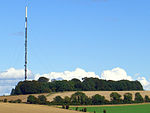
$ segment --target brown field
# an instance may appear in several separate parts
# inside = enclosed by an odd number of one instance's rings
[[[150,91],[81,91],[84,93],[89,97],[91,97],[96,94],[101,94],[99,95],[106,96],[104,97],[108,100],[110,100],[110,94],[113,92],[117,92],[118,93],[123,97],[124,94],[127,93],[132,93],[133,97],[134,100],[135,94],[135,93],[139,92],[143,97],[144,99],[145,95],[148,95],[150,98]],[[74,95],[75,91],[74,92],[70,91],[72,92],[62,92],[53,94],[47,97],[48,100],[50,101],[54,100],[52,99],[56,97],[56,96],[60,96],[64,98],[65,96],[69,96],[70,97],[73,93]]]
[[[134,96],[136,92],[138,92],[144,97],[146,95],[148,95],[150,98],[150,91],[81,91],[84,93],[88,96],[91,97],[96,94],[101,94],[99,95],[106,96],[104,97],[108,100],[110,100],[110,95],[112,92],[116,92],[122,95],[122,98],[125,93],[132,93],[133,97],[134,100]],[[65,96],[69,96],[69,97],[74,93],[77,91],[71,91],[69,92],[62,92],[51,94],[46,93],[42,94],[32,94],[37,97],[37,96],[41,95],[45,95],[46,96],[48,101],[52,101],[54,97],[55,98],[56,96],[60,96],[64,98]],[[20,95],[16,96],[2,96],[1,95],[0,100],[2,100],[6,98],[8,101],[13,100],[21,99],[24,103],[25,102],[27,101],[27,97],[30,95]]]
[[[69,110],[61,109],[53,107],[41,105],[37,105],[25,104],[20,104],[4,103],[0,103],[0,113],[80,113],[80,112]]]

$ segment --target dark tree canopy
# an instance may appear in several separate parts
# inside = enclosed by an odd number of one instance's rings
[[[38,82],[48,82],[50,80],[48,78],[44,77],[40,77],[38,80]]]
[[[15,88],[16,89],[13,89],[11,94],[13,95],[28,94],[45,93],[54,92],[71,91],[126,91],[139,90],[143,90],[143,87],[139,81],[132,81],[124,80],[118,81],[104,80],[96,78],[83,78],[83,81],[81,81],[77,79],[73,79],[69,81],[65,80],[63,80],[48,82],[50,80],[44,77],[40,77],[38,81],[32,80],[34,81],[23,81],[19,82]]]

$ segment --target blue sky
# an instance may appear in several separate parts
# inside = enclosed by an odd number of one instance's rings
[[[1,36],[0,41],[0,49],[1,53],[0,58],[0,71],[2,72],[12,67],[16,69],[24,69],[24,37],[25,5],[28,4],[28,62],[29,60],[28,66],[29,70],[31,70],[33,74],[39,73],[41,74],[53,72],[62,72],[67,70],[72,71],[77,68],[81,68],[88,72],[95,72],[98,76],[105,70],[110,70],[114,68],[119,67],[126,70],[127,74],[133,77],[138,73],[138,75],[143,76],[147,79],[149,79],[150,71],[149,69],[150,65],[150,51],[149,53],[150,47],[150,6],[149,8],[150,0],[44,0],[40,1],[30,0],[27,2],[24,0],[6,0],[4,1],[0,1],[0,5],[1,23],[0,32]]]

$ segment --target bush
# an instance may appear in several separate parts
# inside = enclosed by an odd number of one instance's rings
[[[126,93],[124,94],[124,98],[123,102],[126,104],[131,104],[132,102],[132,94],[130,93]]]
[[[27,102],[31,104],[35,104],[39,103],[37,98],[35,96],[29,95],[27,99]]]
[[[111,100],[112,104],[118,104],[122,103],[121,96],[121,95],[116,92],[112,92],[110,95]]]
[[[76,107],[76,111],[78,111],[78,107]]]
[[[103,113],[106,113],[106,110],[103,110]]]
[[[39,97],[38,95],[38,100],[39,104],[46,104],[47,99],[44,95],[40,95]]]
[[[53,103],[59,105],[63,104],[63,102],[64,102],[62,97],[58,96],[57,96],[53,99]]]
[[[97,94],[93,96],[92,99],[92,104],[96,105],[100,105],[105,104],[105,97],[98,94]]]
[[[135,96],[135,102],[138,103],[143,103],[144,101],[144,100],[140,93],[136,93]]]
[[[146,102],[150,102],[150,99],[146,94],[144,100]]]
[[[65,105],[62,105],[62,109],[65,109]]]
[[[87,108],[85,108],[84,107],[83,112],[87,112]]]
[[[69,105],[66,105],[66,109],[69,109]]]
[[[5,104],[7,101],[7,99],[4,99]]]
[[[19,99],[15,101],[17,101],[17,103],[21,103],[22,101],[23,100]]]
[[[13,103],[13,100],[11,100],[7,102],[12,103]]]

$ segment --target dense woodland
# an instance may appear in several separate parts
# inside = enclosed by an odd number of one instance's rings
[[[48,81],[50,80],[44,77],[40,77],[37,81],[33,80],[34,81],[22,81],[17,84],[15,88],[16,89],[12,89],[11,95],[30,94],[43,93],[57,92],[70,91],[128,91],[139,90],[143,90],[143,88],[140,82],[138,81],[132,81],[124,80],[118,81],[104,80],[96,78],[83,78],[83,81],[81,81],[77,79],[73,79],[69,81],[65,80],[61,80],[61,81],[54,80],[50,82]]]

